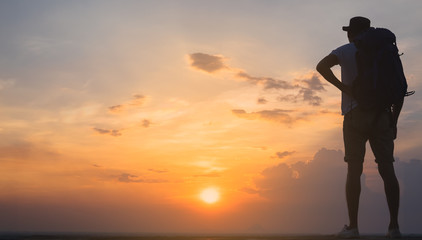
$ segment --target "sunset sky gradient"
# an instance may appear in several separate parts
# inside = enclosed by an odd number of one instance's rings
[[[340,28],[348,24],[351,17],[359,15],[370,18],[373,26],[390,28],[396,35],[410,89],[417,93],[406,99],[399,125],[399,137],[395,147],[396,165],[402,196],[400,219],[403,233],[422,233],[421,215],[422,127],[422,70],[422,1],[410,0],[337,1],[332,0],[280,1],[257,0],[209,1],[186,0],[134,1],[106,1],[0,0],[0,231],[70,231],[184,233],[334,233],[347,223],[344,189],[345,167],[343,160],[342,119],[340,111],[340,93],[314,71],[318,61],[340,45],[347,43],[347,36]],[[372,153],[367,151],[360,220],[362,232],[383,233],[387,230],[388,214],[382,185]],[[217,202],[210,204],[201,200],[200,193],[207,188],[218,189],[220,196]],[[334,70],[339,77],[339,67]]]

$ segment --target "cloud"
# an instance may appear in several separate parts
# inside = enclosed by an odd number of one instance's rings
[[[292,198],[294,194],[301,195],[301,191],[308,190],[310,186],[317,184],[322,184],[326,186],[330,185],[335,185],[335,188],[339,188],[343,189],[344,185],[343,180],[338,186],[336,181],[330,182],[338,177],[344,178],[345,169],[344,168],[343,153],[340,151],[323,149],[322,149],[317,152],[312,160],[307,163],[300,162],[290,165],[283,163],[266,168],[261,174],[262,178],[258,179],[256,182],[257,189],[260,189],[260,193],[270,198],[278,198],[281,190],[285,188],[292,188],[298,190],[292,192]],[[285,151],[277,154],[282,158],[293,153]],[[299,178],[293,178],[295,170],[299,173]],[[319,181],[319,183],[313,182],[311,181]],[[323,188],[321,193],[322,195],[324,190]]]
[[[304,231],[303,226],[309,226],[322,232],[334,232],[339,222],[347,221],[347,211],[344,193],[344,189],[347,166],[343,161],[344,153],[339,150],[330,150],[323,148],[318,151],[310,161],[291,164],[282,163],[265,168],[259,176],[254,179],[254,185],[240,190],[246,193],[258,195],[268,200],[266,206],[262,208],[263,216],[267,217],[268,221],[278,223],[273,227],[281,231]],[[388,209],[381,179],[378,175],[375,163],[366,160],[362,180],[362,191],[359,210],[361,231],[368,232],[383,232],[387,227],[388,219]],[[418,220],[422,213],[422,209],[419,205],[422,198],[422,189],[415,183],[422,182],[422,160],[414,159],[408,162],[396,161],[395,166],[401,189],[400,219],[402,231],[409,232],[419,232],[422,227],[422,222]],[[378,185],[368,184],[377,179]]]
[[[288,114],[294,111],[290,110],[275,109],[271,110],[265,110],[254,112],[247,113],[245,110],[241,109],[234,109],[233,108],[232,113],[238,117],[251,120],[261,119],[271,121],[288,124],[294,123],[294,119]]]
[[[222,175],[218,172],[211,172],[209,173],[194,175],[194,177],[219,177]]]
[[[308,86],[307,87],[303,87],[299,93],[300,94],[302,95],[303,99],[303,101],[308,102],[310,105],[319,106],[322,101],[321,97],[317,96],[316,93],[318,92],[325,91],[324,85],[328,85],[322,83],[319,78],[318,75],[314,74],[308,79],[304,79],[300,81],[304,83]]]
[[[308,121],[313,118],[323,115],[332,115],[336,117],[342,114],[338,111],[334,111],[322,110],[314,111],[310,110],[308,111],[304,111],[281,109],[276,109],[255,111],[248,112],[243,109],[232,109],[232,114],[240,118],[251,120],[259,120],[268,121],[285,124],[291,126],[296,123],[300,121]]]
[[[236,77],[245,80],[250,83],[256,85],[263,85],[265,90],[266,89],[292,89],[300,87],[297,85],[293,85],[293,84],[283,80],[279,80],[267,77],[255,77],[251,76],[245,72],[241,71],[236,74]]]
[[[267,77],[253,76],[247,73],[246,71],[228,66],[224,62],[224,57],[216,55],[211,55],[203,53],[194,53],[189,55],[191,66],[196,69],[204,71],[209,73],[213,73],[219,70],[226,69],[233,73],[234,78],[240,79],[254,85],[263,86],[264,90],[295,90],[298,92],[291,94],[283,95],[278,98],[279,101],[285,101],[295,103],[299,102],[299,101],[307,103],[312,106],[319,106],[322,102],[322,98],[317,95],[320,91],[325,91],[324,85],[328,85],[321,82],[318,75],[314,72],[311,76],[304,79],[296,79],[292,81],[289,81]],[[257,102],[261,105],[266,103],[265,99],[261,99],[261,102]]]
[[[259,194],[259,191],[255,189],[249,187],[245,187],[241,189],[240,190],[240,191],[250,194]]]
[[[243,191],[258,195],[268,200],[267,206],[262,211],[269,221],[278,223],[273,227],[280,231],[301,232],[306,231],[302,226],[312,226],[313,229],[319,229],[320,232],[333,232],[332,228],[337,226],[342,217],[346,217],[343,211],[345,169],[342,152],[333,150],[321,149],[309,163],[299,162],[292,164],[281,163],[264,169],[259,176],[255,178],[254,182],[255,186],[247,189],[243,189]]]
[[[168,182],[168,180],[153,178],[149,177],[149,176],[157,174],[167,173],[169,171],[165,170],[156,169],[150,168],[146,170],[151,172],[142,176],[131,173],[132,169],[110,168],[109,167],[96,164],[89,164],[93,169],[90,174],[95,176],[98,179],[102,181],[116,181],[124,183],[163,183]],[[82,175],[79,172],[78,175]]]
[[[110,106],[109,109],[110,112],[115,113],[121,112],[123,109],[124,108],[123,105],[113,105],[115,106]]]
[[[299,92],[298,96],[300,97],[301,96],[303,100],[303,101],[308,102],[308,104],[315,106],[319,106],[321,104],[322,100],[322,98],[316,95],[315,96],[315,91],[311,89],[302,88]]]
[[[117,114],[135,107],[139,107],[144,105],[146,100],[146,98],[144,95],[138,94],[134,94],[131,99],[121,104],[119,104],[108,107],[109,112]]]
[[[11,87],[15,84],[15,80],[13,79],[4,79],[0,78],[0,90],[7,89],[5,88]]]
[[[276,154],[277,158],[281,159],[291,155],[296,152],[294,151],[284,151],[282,152],[276,152]]]
[[[282,80],[275,79],[270,77],[258,77],[252,76],[245,72],[245,71],[234,68],[227,66],[224,62],[225,58],[221,56],[217,55],[211,55],[203,53],[195,53],[189,55],[191,62],[191,66],[196,69],[211,73],[218,71],[218,70],[227,69],[233,72],[235,78],[241,79],[255,85],[260,85],[264,86],[264,89],[290,89],[299,88],[299,85],[295,84]]]
[[[29,52],[36,55],[45,54],[50,54],[55,53],[60,49],[62,49],[68,46],[69,46],[70,42],[68,41],[59,41],[55,39],[51,38],[39,37],[29,37],[24,40],[24,48]]]
[[[300,100],[301,101],[306,102],[310,105],[315,106],[319,106],[322,102],[322,98],[318,96],[317,95],[318,92],[325,91],[325,90],[324,86],[327,84],[323,84],[320,80],[318,76],[319,75],[313,74],[311,77],[303,79],[298,80],[296,81],[301,83],[301,85],[297,94],[290,94],[282,96],[281,95],[278,99],[279,101],[296,102]]]
[[[121,130],[111,129],[112,130],[106,129],[96,128],[92,128],[94,131],[102,135],[108,135],[113,136],[115,137],[120,136],[122,135]]]
[[[229,67],[224,64],[224,59],[222,56],[205,54],[206,53],[192,53],[194,54],[189,54],[190,62],[191,66],[195,69],[204,71],[208,73],[213,73],[219,70],[226,69]]]
[[[332,115],[337,116],[341,115],[341,112],[339,111],[332,111],[325,109],[321,110],[318,112],[321,114],[328,114]]]
[[[147,170],[155,173],[167,173],[168,171],[169,170],[164,170],[154,169],[151,168]]]
[[[143,95],[139,94],[135,94],[134,93],[133,98],[128,104],[134,106],[140,106],[144,104],[146,97]]]
[[[142,119],[141,125],[142,127],[147,128],[151,125],[151,121],[146,119],[144,119],[143,121]]]
[[[301,80],[300,81],[304,83],[308,86],[308,88],[314,91],[325,91],[324,85],[325,87],[327,84],[321,82],[318,76],[319,75],[313,74],[310,78]]]
[[[266,104],[268,101],[264,98],[258,98],[257,101],[258,104]]]
[[[136,175],[131,174],[127,173],[121,173],[118,177],[117,175],[117,179],[119,182],[128,183],[163,183],[168,182],[167,180],[157,179],[144,179],[140,178]]]
[[[28,159],[33,160],[33,159],[54,160],[59,159],[61,155],[47,146],[44,146],[40,144],[24,141],[17,141],[19,142],[10,143],[0,146],[0,160],[5,159],[17,159],[24,160]]]

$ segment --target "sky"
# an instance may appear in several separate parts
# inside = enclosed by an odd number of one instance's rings
[[[339,231],[347,221],[344,187],[346,168],[343,158],[342,122],[339,91],[324,80],[315,70],[316,63],[333,50],[347,42],[347,36],[341,29],[354,16],[368,16],[373,26],[387,28],[395,33],[410,90],[415,90],[416,94],[406,99],[399,121],[398,138],[395,142],[395,165],[401,188],[400,224],[403,233],[421,233],[422,191],[419,185],[422,179],[422,126],[421,85],[422,39],[422,2],[417,0],[338,1],[334,0],[274,1],[265,0],[199,1],[180,0],[140,1],[104,1],[0,0],[0,231],[142,232],[147,233],[272,233],[329,234]],[[381,179],[368,145],[365,163],[359,220],[361,233],[385,233],[388,225],[388,212]],[[339,77],[339,66],[333,70]]]

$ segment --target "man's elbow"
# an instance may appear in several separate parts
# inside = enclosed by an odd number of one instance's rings
[[[323,74],[323,72],[326,72],[327,68],[322,62],[321,60],[316,66],[316,70],[321,74]]]
[[[338,64],[338,59],[335,55],[331,54],[324,58],[317,64],[316,69],[322,75],[328,71],[330,71],[333,66],[337,64]]]

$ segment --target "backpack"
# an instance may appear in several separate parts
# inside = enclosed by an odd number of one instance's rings
[[[357,48],[356,59],[358,74],[352,85],[352,93],[354,98],[358,103],[361,109],[373,111],[390,108],[394,104],[401,103],[405,96],[411,95],[415,92],[407,92],[407,83],[400,57],[396,43],[396,37],[390,30],[382,28],[371,28],[366,31],[355,38],[354,43]]]

